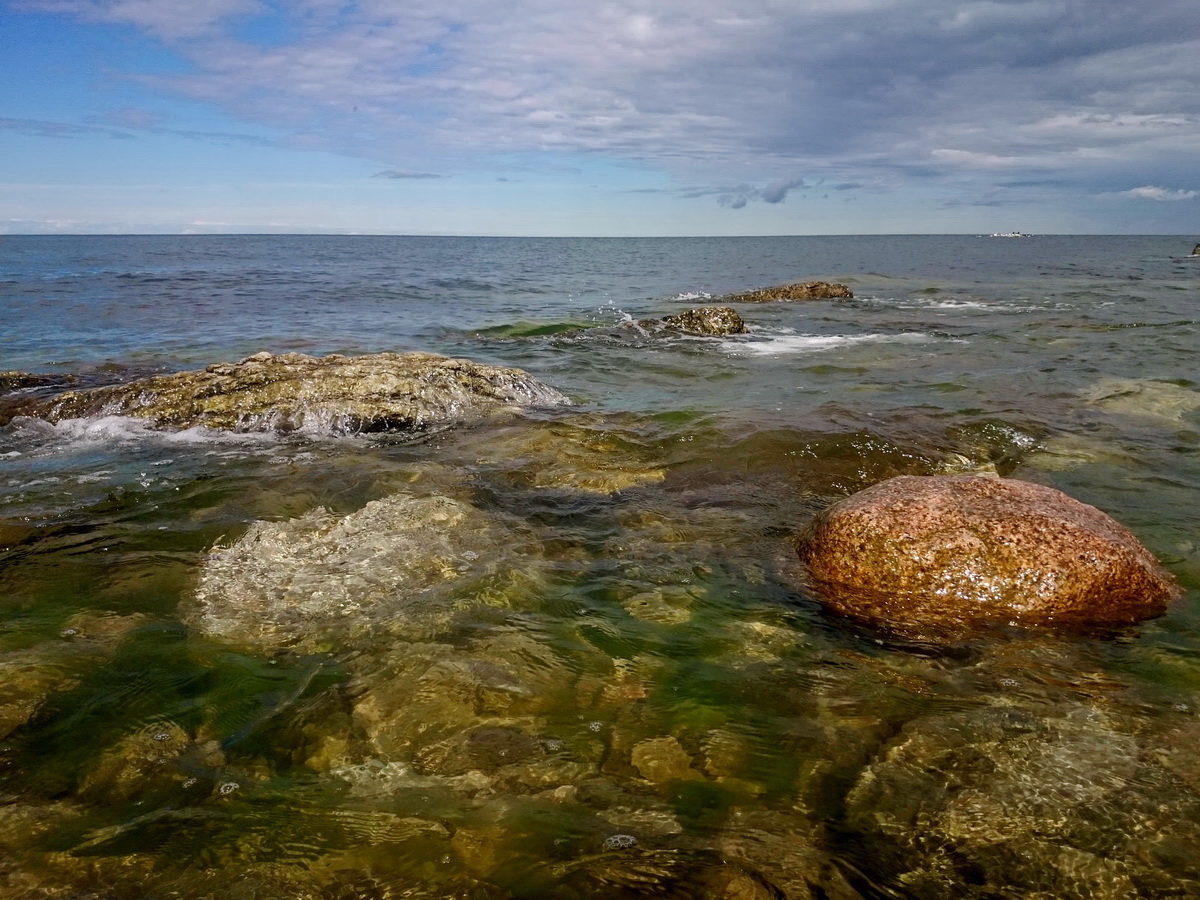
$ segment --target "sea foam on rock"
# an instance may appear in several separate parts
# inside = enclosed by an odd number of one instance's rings
[[[1171,578],[1128,530],[1099,510],[1048,487],[1010,479],[947,475],[939,476],[899,476],[859,492],[821,512],[798,538],[797,549],[822,603],[832,611],[893,630],[934,637],[962,633],[984,623],[1057,624],[1072,626],[1128,624],[1162,614],[1178,591]]]
[[[207,427],[239,431],[309,431],[341,433],[420,429],[449,425],[512,408],[565,406],[569,398],[519,369],[498,367],[427,353],[378,353],[359,357],[260,353],[236,363],[211,365],[204,370],[154,376],[119,385],[63,393],[51,399],[38,399],[14,413],[59,420],[102,415],[127,415],[146,419],[163,428]]]

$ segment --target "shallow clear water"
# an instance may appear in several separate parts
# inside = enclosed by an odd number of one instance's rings
[[[1181,237],[896,237],[706,239],[515,239],[340,237],[0,237],[0,369],[67,375],[95,384],[238,359],[261,350],[327,354],[419,349],[523,368],[569,395],[575,405],[408,438],[158,432],[130,419],[11,421],[0,439],[0,896],[329,897],[1188,896],[1200,878],[1200,771],[1191,748],[1200,732],[1200,519],[1200,366],[1196,358],[1200,268]],[[1166,617],[1108,635],[989,634],[945,648],[900,643],[826,616],[799,583],[788,537],[828,502],[894,474],[985,470],[1051,485],[1108,512],[1135,532],[1186,588]],[[197,606],[226,548],[262,521],[286,528],[317,509],[349,521],[372,500],[446,498],[478,519],[457,549],[429,543],[423,558],[447,553],[452,574],[427,592],[439,615],[383,612],[323,625],[301,641],[209,629]],[[812,278],[847,282],[856,299],[739,307],[751,332],[721,339],[645,333],[636,323],[754,287]]]

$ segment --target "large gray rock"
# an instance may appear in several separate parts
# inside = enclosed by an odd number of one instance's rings
[[[445,426],[511,408],[569,405],[567,397],[518,369],[498,367],[426,353],[384,353],[355,357],[332,355],[318,358],[296,353],[279,354],[259,353],[235,364],[215,364],[203,370],[155,376],[119,385],[64,393],[48,400],[39,399],[13,412],[57,420],[102,415],[125,415],[149,419],[158,427],[179,428],[202,426],[239,431],[377,432]]]
[[[203,564],[194,602],[186,603],[181,615],[197,629],[235,644],[264,648],[297,647],[309,649],[360,644],[377,636],[393,634],[419,638],[439,632],[463,608],[508,604],[507,587],[518,596],[528,587],[520,570],[535,567],[537,542],[514,521],[488,514],[468,504],[448,497],[396,495],[371,502],[344,518],[319,509],[285,522],[256,522],[235,544],[214,549]]]
[[[899,476],[853,495],[822,512],[800,536],[796,547],[822,603],[833,611],[894,630],[932,636],[958,634],[984,623],[1084,626],[1128,624],[1162,614],[1178,591],[1171,578],[1130,532],[1107,515],[1052,488],[1021,481],[977,476]]]

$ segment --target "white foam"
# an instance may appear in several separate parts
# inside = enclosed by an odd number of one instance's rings
[[[145,420],[122,416],[101,416],[103,417],[66,419],[56,423],[34,418],[17,418],[7,428],[8,436],[23,449],[13,452],[18,455],[27,454],[37,457],[125,447],[151,446],[214,445],[247,450],[278,444],[278,436],[268,433],[239,433],[201,427],[195,427],[180,431],[157,430]]]
[[[882,334],[850,335],[779,334],[763,339],[754,339],[747,341],[722,341],[722,348],[734,354],[747,354],[771,356],[818,352],[871,343],[924,343],[935,339],[930,335],[915,332],[895,335]]]
[[[712,295],[704,291],[692,291],[688,292],[684,291],[669,299],[675,302],[682,302],[705,301],[712,299]]]
[[[932,301],[922,305],[922,308],[935,309],[988,309],[995,308],[996,304],[975,300],[959,300],[948,299]]]

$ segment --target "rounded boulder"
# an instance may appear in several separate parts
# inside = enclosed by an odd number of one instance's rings
[[[798,536],[796,548],[822,604],[829,610],[890,630],[923,636],[958,634],[984,624],[1106,626],[1129,624],[1162,614],[1179,590],[1151,554],[1126,528],[1099,510],[1048,487],[1022,481],[976,476],[899,476],[871,487],[827,508]]]

